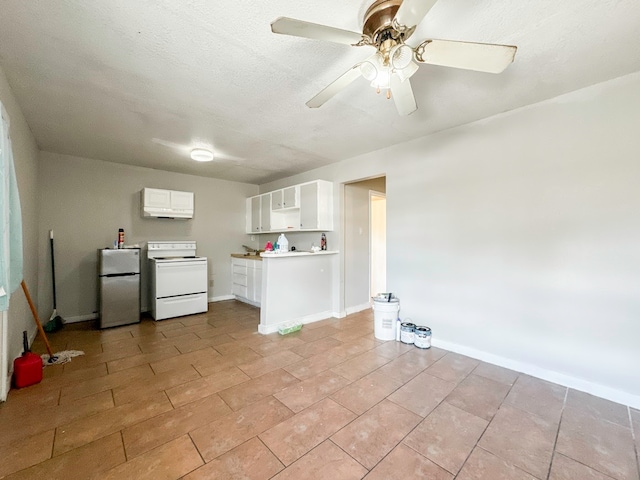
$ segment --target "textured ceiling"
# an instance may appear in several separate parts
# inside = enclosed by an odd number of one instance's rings
[[[432,38],[518,45],[515,62],[500,76],[423,64],[411,80],[419,109],[407,118],[397,115],[393,102],[378,94],[361,77],[318,110],[307,108],[304,103],[356,63],[372,53],[368,47],[356,47],[272,34],[269,23],[281,15],[360,32],[364,13],[370,1],[321,0],[314,1],[284,0],[257,1],[93,0],[0,0],[0,62],[41,150],[147,167],[258,184],[284,177],[486,117],[640,70],[640,2],[636,0],[533,0],[518,2],[491,0],[439,0],[416,31],[409,43]],[[202,165],[187,158],[191,147],[212,147],[219,159]]]

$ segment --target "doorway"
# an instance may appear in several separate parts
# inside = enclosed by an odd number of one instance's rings
[[[369,190],[369,210],[370,214],[369,225],[370,253],[369,267],[370,277],[370,287],[369,296],[372,297],[379,293],[387,291],[386,284],[386,194]]]
[[[343,217],[344,221],[344,311],[349,314],[371,308],[371,296],[386,289],[386,177],[377,177],[345,184],[344,191]]]

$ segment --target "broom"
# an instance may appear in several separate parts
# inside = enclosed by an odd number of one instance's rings
[[[41,355],[44,365],[63,364],[69,362],[73,356],[74,357],[84,355],[84,351],[72,350],[63,351],[53,354],[44,330],[39,318],[24,280],[21,281],[21,286],[26,297],[28,303],[37,325],[39,331],[42,336],[48,354]]]
[[[49,320],[43,327],[46,332],[55,332],[63,327],[63,320],[61,316],[57,314],[56,284],[55,277],[54,249],[53,231],[54,230],[50,230],[50,246],[51,258],[52,274],[53,296],[53,311]]]

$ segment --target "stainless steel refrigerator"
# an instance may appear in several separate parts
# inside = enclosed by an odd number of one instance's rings
[[[100,328],[105,328],[136,323],[140,321],[140,249],[98,249],[99,308]]]

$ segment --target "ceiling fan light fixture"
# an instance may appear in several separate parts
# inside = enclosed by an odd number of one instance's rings
[[[391,64],[395,70],[396,69],[401,70],[407,67],[412,63],[413,57],[413,49],[409,46],[405,44],[400,44],[393,47],[390,51],[389,55]]]
[[[191,151],[191,157],[194,161],[203,162],[208,162],[214,160],[214,155],[212,151],[206,149],[200,148],[196,148]]]
[[[414,73],[416,73],[419,67],[418,66],[415,62],[411,62],[408,66],[402,69],[395,69],[394,72],[400,79],[401,81],[405,81],[405,80],[410,78]]]
[[[368,61],[363,61],[359,66],[360,72],[363,77],[367,80],[371,82],[375,80],[378,74],[378,70],[372,62]]]

